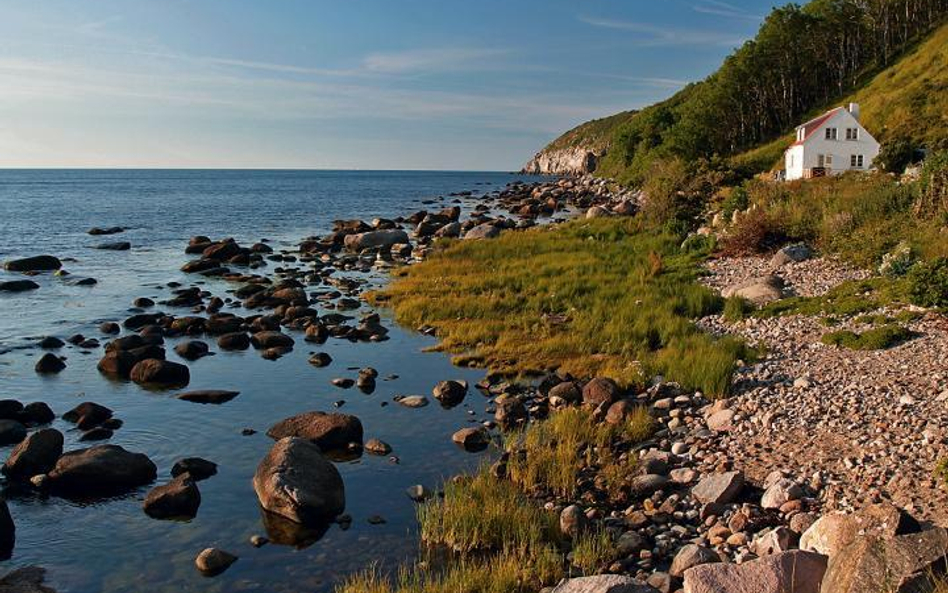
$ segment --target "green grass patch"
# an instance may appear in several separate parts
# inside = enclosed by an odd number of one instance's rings
[[[754,312],[756,308],[753,303],[742,297],[738,296],[733,296],[726,299],[723,311],[723,316],[724,320],[732,323],[740,321],[748,317]]]
[[[861,333],[845,330],[825,334],[820,340],[825,344],[857,350],[877,350],[889,348],[902,343],[912,338],[914,334],[911,330],[895,324],[891,324],[871,329]]]
[[[636,219],[578,220],[555,227],[505,233],[493,241],[454,241],[422,263],[399,270],[390,286],[368,296],[373,304],[391,306],[399,323],[409,327],[434,326],[441,340],[438,349],[454,353],[459,364],[485,367],[504,375],[525,375],[558,369],[579,376],[608,376],[625,386],[640,384],[654,372],[713,396],[727,393],[735,360],[744,352],[740,341],[716,338],[701,332],[693,323],[694,318],[720,311],[724,300],[696,282],[701,254],[681,252],[679,236],[646,231]]]
[[[850,281],[840,284],[819,297],[792,297],[773,302],[759,309],[755,314],[760,317],[772,317],[795,314],[814,316],[824,316],[837,322],[838,318],[862,315],[876,310],[884,306],[902,305],[908,303],[908,284],[905,280],[879,277],[861,281]]]

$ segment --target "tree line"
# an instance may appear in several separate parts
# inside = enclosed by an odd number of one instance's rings
[[[674,156],[689,160],[731,155],[780,136],[800,123],[809,112],[845,95],[874,73],[892,63],[895,58],[940,24],[948,13],[948,0],[813,0],[806,5],[790,4],[772,10],[756,35],[728,57],[718,71],[702,82],[690,85],[668,100],[649,107],[616,131],[609,159],[625,171],[630,181],[641,182],[654,159]]]

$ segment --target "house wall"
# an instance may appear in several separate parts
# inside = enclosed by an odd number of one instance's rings
[[[803,178],[804,169],[819,167],[819,155],[822,154],[832,158],[832,163],[825,165],[831,174],[839,174],[851,170],[869,170],[880,149],[879,144],[848,111],[842,110],[826,122],[802,145],[794,146],[788,150],[786,158],[789,164],[790,155],[794,154],[794,163],[793,170],[787,165],[787,180]],[[846,128],[859,128],[859,140],[846,140]],[[863,167],[851,167],[851,158],[852,154],[863,155]],[[838,129],[836,140],[826,140],[825,129],[833,127]]]
[[[785,156],[786,179],[791,180],[803,178],[804,172],[804,146],[800,145],[796,145],[788,149]]]

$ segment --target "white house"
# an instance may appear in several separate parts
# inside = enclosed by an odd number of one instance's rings
[[[803,124],[796,128],[796,140],[785,153],[786,180],[791,180],[838,174],[851,170],[865,170],[869,169],[880,150],[880,145],[859,122],[859,105],[851,102],[846,108],[839,107]]]

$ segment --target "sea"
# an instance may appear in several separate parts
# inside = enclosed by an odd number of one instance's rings
[[[0,573],[33,564],[47,569],[47,584],[61,592],[140,591],[329,592],[349,574],[372,567],[385,572],[413,559],[418,551],[416,506],[405,490],[416,483],[434,490],[447,478],[487,462],[492,452],[468,453],[451,444],[452,432],[488,419],[487,399],[472,388],[463,404],[448,410],[436,404],[412,410],[391,401],[397,395],[430,395],[433,385],[445,378],[480,382],[484,371],[453,366],[448,355],[428,351],[437,340],[395,324],[388,311],[380,310],[391,339],[376,344],[332,339],[320,347],[305,343],[297,332],[295,350],[276,361],[265,360],[254,351],[220,352],[190,363],[191,389],[233,389],[241,395],[224,405],[201,405],[175,399],[175,391],[147,391],[132,383],[107,380],[95,370],[103,349],[67,346],[59,351],[68,367],[57,375],[39,376],[33,367],[43,352],[35,345],[44,335],[65,338],[77,334],[107,342],[98,329],[102,321],[123,321],[138,296],[158,301],[169,297],[168,283],[197,284],[221,297],[236,288],[224,280],[190,276],[179,271],[191,236],[233,237],[245,246],[266,239],[275,250],[294,250],[302,238],[328,234],[335,219],[392,218],[422,209],[436,210],[456,203],[470,210],[482,196],[516,180],[532,181],[540,178],[495,172],[167,170],[0,170],[0,261],[40,254],[59,256],[68,275],[41,274],[32,278],[41,288],[23,293],[0,293],[0,399],[47,403],[57,415],[51,426],[63,432],[67,451],[89,446],[79,441],[80,431],[58,417],[84,400],[106,405],[125,423],[108,442],[148,455],[158,467],[158,484],[168,481],[174,462],[194,455],[218,463],[218,474],[200,483],[201,503],[196,519],[185,521],[153,520],[141,510],[147,487],[113,498],[74,502],[4,482],[3,491],[17,530],[12,557],[0,563]],[[310,410],[337,411],[359,416],[367,438],[378,438],[393,446],[393,456],[366,456],[336,463],[345,483],[348,529],[333,524],[324,534],[290,545],[251,546],[252,535],[268,536],[251,482],[256,467],[272,444],[266,428],[286,417]],[[195,570],[194,557],[206,547],[219,547],[240,558],[223,574],[209,579]],[[352,377],[367,365],[379,370],[379,380],[372,394],[332,386],[333,377]],[[316,350],[329,353],[334,362],[326,368],[315,368],[306,361]],[[100,237],[87,234],[91,227],[126,227],[122,234]],[[111,241],[130,241],[129,251],[98,250],[94,246]],[[368,273],[370,283],[384,285],[386,272]],[[168,359],[182,362],[171,349],[178,340],[167,339]],[[20,274],[0,271],[0,281],[24,277]],[[78,285],[82,278],[95,278],[94,286]],[[178,316],[190,312],[156,307]],[[0,447],[3,459],[13,449]]]

